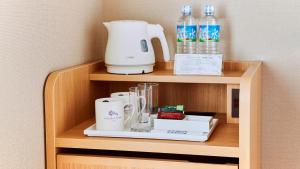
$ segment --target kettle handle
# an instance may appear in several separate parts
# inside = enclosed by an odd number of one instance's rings
[[[150,39],[155,38],[159,38],[159,39],[161,43],[164,57],[164,61],[168,61],[170,60],[170,56],[169,49],[166,38],[163,31],[163,27],[161,25],[157,24],[156,25],[152,24],[148,24],[148,33],[150,37]]]

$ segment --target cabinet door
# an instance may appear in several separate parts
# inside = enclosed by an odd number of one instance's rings
[[[118,157],[96,156],[91,156],[69,155],[57,155],[57,169],[238,169],[237,165],[210,164],[198,163],[194,163],[186,161],[166,160],[150,159],[136,158]]]

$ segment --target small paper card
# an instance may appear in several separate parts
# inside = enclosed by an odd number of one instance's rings
[[[174,70],[174,74],[179,75],[222,75],[222,68],[223,54],[176,54],[175,57]]]

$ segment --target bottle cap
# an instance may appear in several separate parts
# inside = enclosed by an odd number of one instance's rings
[[[205,15],[214,15],[215,9],[213,5],[206,5],[204,11]]]
[[[191,15],[192,11],[192,7],[189,5],[184,5],[182,8],[182,14],[185,15]]]

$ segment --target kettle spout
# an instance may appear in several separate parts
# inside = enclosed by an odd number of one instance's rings
[[[109,30],[110,26],[110,23],[109,22],[105,22],[103,23],[107,30]]]

